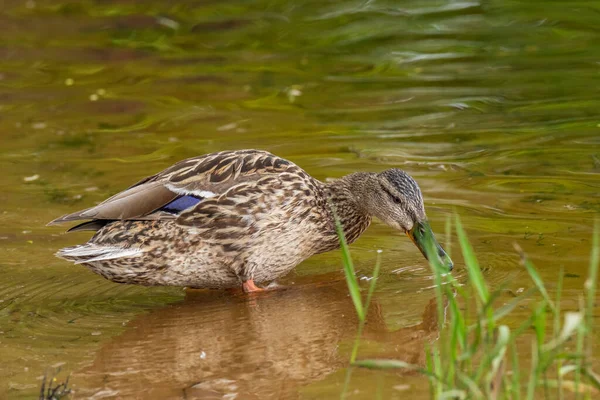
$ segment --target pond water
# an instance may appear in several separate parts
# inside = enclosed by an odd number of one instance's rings
[[[422,0],[418,1],[192,1],[173,5],[160,1],[4,1],[0,6],[0,276],[0,398],[35,398],[45,369],[62,368],[61,375],[70,374],[76,398],[299,398],[339,398],[357,323],[344,280],[338,251],[313,257],[279,282],[289,288],[252,298],[215,291],[186,292],[179,288],[149,288],[119,285],[53,256],[59,248],[87,241],[89,232],[65,234],[64,228],[44,226],[58,216],[90,206],[181,159],[224,149],[262,148],[295,162],[319,179],[398,166],[415,177],[423,190],[429,217],[441,241],[451,244],[457,278],[465,277],[455,238],[444,236],[445,221],[454,211],[461,216],[490,286],[515,293],[532,286],[511,245],[517,241],[531,257],[551,290],[561,267],[565,269],[564,309],[575,309],[587,272],[593,221],[600,210],[600,56],[600,3],[576,0],[567,2]],[[428,266],[408,239],[377,221],[351,249],[362,282],[371,275],[377,249],[383,249],[382,273],[359,356],[391,357],[422,363],[426,345],[436,339],[432,284]],[[427,381],[416,374],[355,370],[348,398],[371,399],[377,392],[384,398],[428,398]],[[507,321],[516,325],[530,310],[526,304]]]

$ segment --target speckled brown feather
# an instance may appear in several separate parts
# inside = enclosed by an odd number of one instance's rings
[[[287,273],[303,260],[315,254],[339,248],[339,240],[336,233],[332,207],[336,210],[349,243],[355,241],[369,226],[372,214],[364,201],[369,198],[375,209],[380,200],[375,196],[384,190],[378,174],[356,173],[325,184],[313,178],[295,164],[267,152],[255,150],[241,150],[216,153],[184,160],[157,174],[144,179],[95,207],[58,218],[51,223],[91,218],[90,222],[78,225],[75,229],[99,229],[87,244],[62,249],[57,256],[84,265],[113,282],[147,285],[167,285],[206,288],[234,287],[250,279],[260,283],[272,280]],[[159,210],[175,198],[192,193],[203,198],[197,204],[175,215]]]

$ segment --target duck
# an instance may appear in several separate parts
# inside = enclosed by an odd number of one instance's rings
[[[318,181],[296,164],[266,151],[250,149],[223,151],[185,159],[154,175],[147,177],[95,206],[54,219],[48,225],[85,220],[67,231],[96,231],[87,243],[61,249],[55,254],[60,258],[82,265],[112,282],[150,286],[178,286],[197,289],[241,288],[248,293],[263,291],[263,286],[290,272],[300,263],[311,256],[341,248],[340,236],[349,244],[357,240],[375,217],[392,228],[408,235],[426,259],[450,270],[454,264],[435,237],[426,216],[422,193],[416,181],[405,171],[394,167],[381,172],[357,172],[325,182]]]

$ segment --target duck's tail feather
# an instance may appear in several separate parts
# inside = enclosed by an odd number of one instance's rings
[[[92,244],[85,244],[61,249],[56,254],[56,256],[73,262],[77,264],[108,260],[127,257],[134,257],[142,254],[143,250],[133,247],[103,246]]]
[[[81,231],[86,230],[97,231],[101,229],[108,224],[115,221],[109,220],[94,220],[90,221],[84,222],[68,229],[67,232]]]

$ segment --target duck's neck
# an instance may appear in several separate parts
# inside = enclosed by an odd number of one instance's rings
[[[364,195],[369,193],[374,182],[373,173],[360,172],[345,176],[341,178],[325,184],[326,189],[331,205],[340,221],[344,231],[346,241],[350,243],[354,242],[369,226],[372,218],[368,210],[368,200]]]

